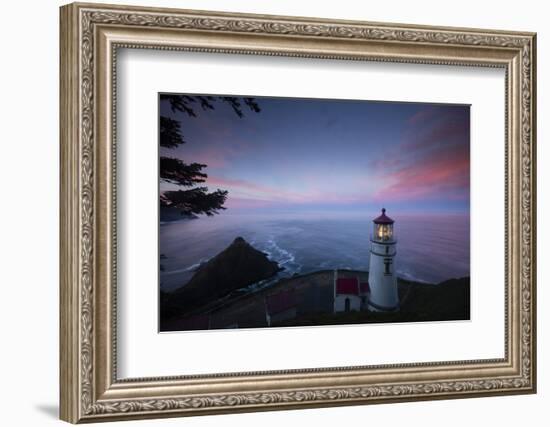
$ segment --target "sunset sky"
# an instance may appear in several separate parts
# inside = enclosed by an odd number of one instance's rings
[[[239,118],[228,105],[218,102],[214,111],[203,111],[197,106],[197,118],[172,112],[166,102],[161,101],[160,114],[181,120],[185,143],[175,149],[160,148],[160,155],[180,158],[187,163],[196,162],[206,164],[208,177],[205,185],[212,191],[218,189],[228,190],[227,211],[284,211],[377,209],[382,206],[392,210],[414,213],[469,213],[470,158],[469,139],[470,131],[469,106],[336,100],[255,97],[262,111],[256,114],[243,106],[244,118]],[[168,188],[161,183],[161,191]]]

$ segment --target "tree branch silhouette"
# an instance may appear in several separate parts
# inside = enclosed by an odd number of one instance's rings
[[[225,209],[224,204],[228,195],[228,191],[218,189],[210,193],[207,186],[194,186],[206,182],[208,175],[203,171],[208,165],[197,163],[186,163],[180,159],[172,157],[160,156],[160,179],[165,182],[174,184],[185,189],[163,192],[160,196],[160,206],[180,209],[182,215],[191,216],[203,214],[211,216]],[[171,94],[162,94],[159,101],[169,103],[172,112],[179,112],[191,118],[196,118],[199,111],[204,112],[215,109],[216,104],[222,104],[230,107],[239,118],[244,118],[243,106],[254,113],[258,113],[262,110],[254,98],[248,97],[218,96],[198,96]],[[161,115],[159,122],[159,142],[161,147],[173,149],[185,143],[181,128],[182,124],[180,120]]]

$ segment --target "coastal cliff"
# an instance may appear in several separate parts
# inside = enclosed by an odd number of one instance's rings
[[[322,270],[280,279],[266,287],[254,290],[243,288],[275,276],[280,269],[277,263],[269,260],[266,254],[254,248],[243,239],[239,237],[226,249],[199,268],[188,283],[172,293],[161,293],[161,331],[217,329],[233,327],[243,328],[266,327],[266,301],[274,296],[291,292],[295,310],[291,318],[272,320],[269,326],[299,326],[341,324],[466,320],[470,319],[470,277],[449,280],[436,284],[420,283],[398,278],[400,310],[395,312],[352,311],[334,313],[334,277],[356,277],[362,282],[368,282],[369,273],[365,271],[349,270]]]
[[[253,247],[241,237],[237,237],[227,248],[204,264],[200,266],[188,283],[170,293],[161,293],[161,303],[163,307],[162,317],[170,317],[177,314],[190,311],[197,307],[220,299],[237,290],[274,276],[281,269],[277,263],[268,259],[267,255]]]

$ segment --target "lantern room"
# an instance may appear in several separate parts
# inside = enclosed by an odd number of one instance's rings
[[[383,208],[381,215],[373,220],[373,230],[372,239],[376,241],[386,242],[387,241],[393,241],[394,239],[393,227],[394,221],[385,214],[386,210],[387,209]]]

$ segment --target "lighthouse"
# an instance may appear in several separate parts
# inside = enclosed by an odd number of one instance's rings
[[[386,209],[382,208],[382,214],[373,220],[373,228],[370,240],[370,256],[369,279],[371,295],[368,303],[370,309],[376,311],[399,311],[399,300],[395,265],[396,245],[396,241],[393,228],[395,222],[386,215]]]

